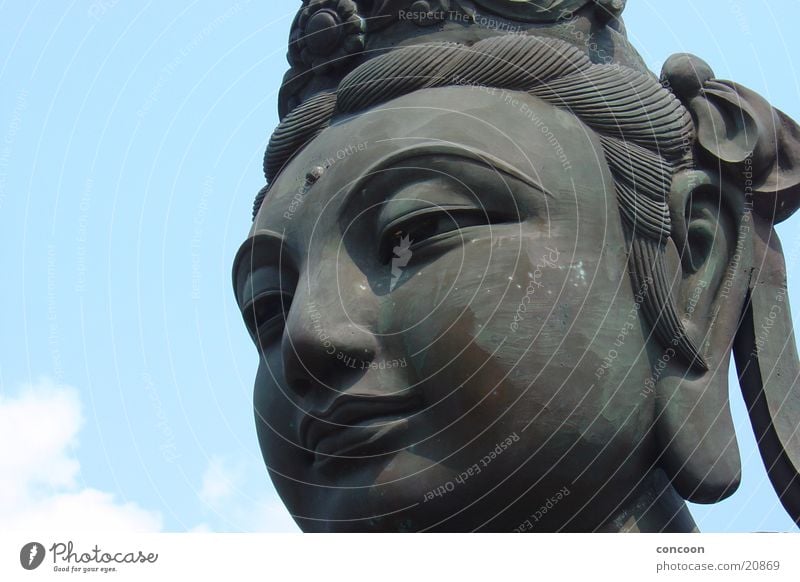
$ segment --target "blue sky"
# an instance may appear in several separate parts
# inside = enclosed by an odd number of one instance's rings
[[[0,5],[0,223],[2,230],[0,304],[5,305],[0,341],[0,425],[5,451],[0,452],[0,473],[15,480],[0,485],[0,528],[47,522],[65,528],[86,527],[150,530],[292,531],[295,527],[271,488],[257,447],[250,395],[257,357],[237,312],[230,288],[230,263],[249,227],[251,200],[262,184],[261,157],[276,119],[277,89],[286,66],[285,50],[290,22],[299,3],[293,0],[164,3],[121,0],[90,0],[58,3],[6,1]],[[718,75],[755,89],[795,119],[800,119],[796,26],[800,8],[795,0],[713,0],[704,2],[631,0],[626,13],[630,37],[655,71],[672,52],[694,52],[710,62]],[[766,478],[739,396],[734,399],[745,473],[743,486],[733,498],[714,507],[692,508],[703,531],[793,530]],[[778,227],[788,259],[791,302],[800,314],[800,217]]]

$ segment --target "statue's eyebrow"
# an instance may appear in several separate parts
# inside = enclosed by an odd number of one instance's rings
[[[344,196],[343,207],[349,203],[351,197],[362,191],[367,182],[371,180],[382,171],[396,165],[404,160],[434,155],[458,157],[484,165],[518,180],[552,198],[556,197],[536,179],[513,165],[486,151],[460,144],[442,141],[417,144],[392,153],[378,160],[364,171],[362,176],[351,184]]]

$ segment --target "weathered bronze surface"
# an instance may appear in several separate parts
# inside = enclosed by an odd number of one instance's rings
[[[796,212],[800,195],[800,127],[750,89],[716,78],[706,63],[690,54],[675,55],[665,63],[660,80],[647,70],[625,36],[621,0],[526,2],[511,0],[305,0],[292,27],[288,72],[280,97],[281,123],[271,138],[263,163],[268,184],[256,196],[253,228],[236,257],[233,274],[236,297],[261,359],[253,393],[257,427],[265,464],[282,499],[304,531],[694,531],[684,500],[711,504],[732,495],[740,481],[740,460],[728,400],[728,368],[733,354],[768,474],[789,515],[800,522],[800,374],[787,296],[783,255],[773,225]]]

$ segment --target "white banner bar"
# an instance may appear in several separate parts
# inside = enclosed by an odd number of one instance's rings
[[[52,536],[45,533],[13,534],[0,534],[0,581],[78,580],[139,581],[177,580],[296,581],[353,582],[365,580],[408,582],[440,580],[473,581],[560,580],[593,579],[600,575],[616,575],[622,580],[748,580],[767,581],[800,580],[800,538],[797,534],[663,535],[562,534],[550,535],[420,535],[368,534],[338,535],[234,534],[172,534]]]

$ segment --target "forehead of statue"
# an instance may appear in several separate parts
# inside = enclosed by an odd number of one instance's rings
[[[279,232],[296,227],[309,216],[316,217],[345,202],[349,193],[369,175],[399,163],[396,158],[418,158],[438,149],[445,150],[456,159],[459,155],[486,160],[486,165],[502,164],[531,178],[546,191],[571,198],[599,190],[613,193],[613,184],[597,135],[572,114],[525,93],[492,88],[454,86],[416,91],[354,115],[336,120],[292,159],[275,180],[254,224],[254,232],[265,229]]]

